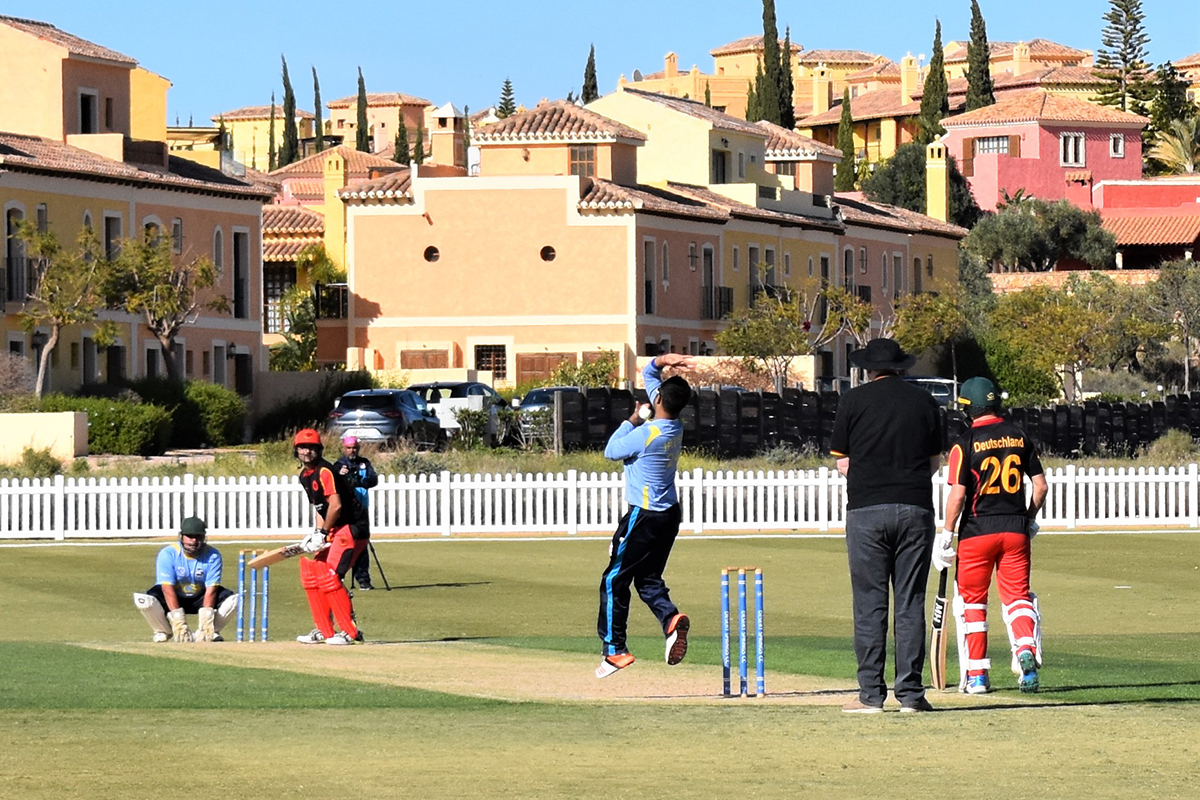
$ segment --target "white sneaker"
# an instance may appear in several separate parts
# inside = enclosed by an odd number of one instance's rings
[[[343,646],[356,644],[356,640],[352,638],[346,633],[341,630],[332,637],[325,640],[326,644],[331,645]]]
[[[153,635],[153,642],[158,643],[163,643],[171,640],[171,635],[167,633],[160,631],[155,631]]]
[[[314,629],[308,634],[295,637],[298,642],[306,644],[319,644],[326,643],[326,639],[319,629]]]

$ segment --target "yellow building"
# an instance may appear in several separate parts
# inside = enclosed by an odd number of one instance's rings
[[[271,190],[169,154],[165,138],[166,80],[137,67],[136,60],[39,22],[0,16],[0,199],[4,234],[0,275],[0,332],[9,351],[39,359],[50,334],[45,325],[27,331],[21,316],[37,289],[37,265],[30,260],[16,231],[23,220],[55,235],[60,243],[70,248],[85,227],[96,231],[112,256],[125,238],[151,233],[169,236],[177,259],[212,258],[220,268],[219,282],[204,301],[223,294],[230,302],[229,314],[205,310],[174,339],[184,377],[211,380],[249,394],[255,371],[266,367],[265,352],[261,346],[261,209]],[[164,373],[161,347],[139,317],[103,311],[101,319],[115,323],[119,334],[112,347],[98,347],[94,327],[68,327],[51,353],[47,390],[70,391],[84,384]]]
[[[271,129],[272,105],[245,107],[226,111],[211,118],[214,125],[224,124],[227,132],[227,148],[237,162],[260,171],[267,171],[270,165]],[[299,140],[314,137],[314,114],[308,111],[296,109],[296,122]],[[284,123],[282,105],[276,104],[274,108],[274,133],[275,149],[278,153],[283,137]]]
[[[1180,77],[1188,83],[1187,98],[1194,102],[1200,99],[1200,51],[1177,61],[1173,62],[1173,66],[1178,70]]]
[[[372,152],[390,158],[394,152],[394,145],[401,119],[403,119],[410,148],[415,145],[418,129],[422,130],[425,153],[429,153],[430,122],[425,113],[433,108],[433,104],[426,99],[398,92],[367,93],[367,116]],[[326,135],[342,136],[345,143],[355,144],[357,132],[357,108],[358,96],[357,94],[336,99],[326,104],[330,113],[324,123]]]
[[[672,52],[665,55],[663,70],[645,75],[635,72],[631,83],[622,75],[617,85],[704,102],[707,92],[713,108],[745,119],[748,90],[755,78],[763,53],[763,35],[741,38],[709,51],[714,60],[712,73],[703,73],[694,64],[688,71],[680,72],[677,55]],[[814,77],[819,76],[829,82],[822,88],[825,94],[824,107],[828,108],[830,92],[840,97],[846,76],[885,60],[882,56],[855,50],[837,50],[825,49],[806,51],[798,44],[791,43],[791,64],[794,88],[793,97],[797,117],[810,115],[821,104],[814,96]],[[781,50],[785,42],[780,40]]]
[[[1041,38],[1035,38],[1027,41],[1015,42],[989,41],[989,68],[993,77],[1005,73],[1019,75],[1040,67],[1076,67],[1091,68],[1093,64],[1093,51],[1079,49]],[[965,78],[968,66],[968,41],[949,41],[944,46],[944,61],[948,79]]]
[[[476,131],[471,142],[480,149],[480,177],[441,177],[419,166],[347,188],[338,193],[347,205],[348,341],[346,364],[378,368],[451,367],[491,371],[499,383],[521,384],[544,379],[558,362],[581,363],[608,349],[620,353],[622,375],[632,380],[638,356],[666,351],[711,353],[728,314],[761,292],[830,280],[847,286],[886,315],[894,299],[890,286],[905,294],[956,278],[956,247],[965,230],[925,216],[849,198],[845,209],[830,194],[838,151],[775,126],[755,125],[681,98],[627,89],[583,107],[549,102]],[[819,362],[827,379],[846,374],[845,341],[827,345]],[[849,277],[839,272],[845,252],[853,252]]]

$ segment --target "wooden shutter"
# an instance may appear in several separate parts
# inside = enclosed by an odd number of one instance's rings
[[[973,177],[973,163],[975,155],[975,138],[967,138],[963,140],[963,159],[961,172],[964,177]]]
[[[1021,138],[1019,135],[1008,136],[1008,156],[1015,158],[1021,158],[1021,146],[1020,148]]]

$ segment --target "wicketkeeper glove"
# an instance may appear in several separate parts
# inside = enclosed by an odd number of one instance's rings
[[[326,542],[327,532],[323,529],[318,529],[313,532],[305,536],[300,542],[300,546],[304,552],[311,553],[316,553],[326,547]]]
[[[187,624],[186,613],[183,608],[178,608],[166,614],[173,630],[173,638],[175,642],[189,643],[194,641],[194,637]]]
[[[215,635],[215,612],[213,608],[203,607],[198,611],[198,629],[195,635],[196,641],[205,642],[209,642],[214,641]]]
[[[950,567],[954,560],[956,552],[952,546],[953,532],[944,529],[935,535],[931,561],[934,568],[940,572]]]

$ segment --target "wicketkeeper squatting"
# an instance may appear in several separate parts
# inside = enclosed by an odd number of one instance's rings
[[[978,695],[990,691],[988,644],[987,602],[992,570],[996,571],[998,589],[1012,652],[1012,666],[1022,692],[1037,692],[1039,685],[1038,669],[1042,664],[1040,614],[1036,596],[1030,589],[1031,553],[1030,539],[1038,532],[1034,520],[1046,497],[1047,485],[1039,457],[1028,436],[1019,426],[998,416],[1001,399],[995,384],[981,376],[964,382],[959,401],[973,418],[970,430],[950,449],[948,482],[952,489],[947,503],[945,529],[936,537],[932,563],[939,569],[947,569],[956,552],[949,546],[957,525],[959,544],[957,555],[956,591],[953,603],[959,649],[960,691]],[[1032,496],[1027,505],[1023,484],[1027,476],[1032,484]]]
[[[182,522],[178,541],[161,549],[156,558],[156,583],[144,593],[133,593],[134,604],[152,628],[154,642],[222,641],[220,632],[237,611],[237,597],[234,592],[221,586],[222,572],[222,558],[218,550],[206,543],[206,523],[197,517],[189,517]],[[187,614],[198,615],[197,631],[193,632],[187,624]]]

